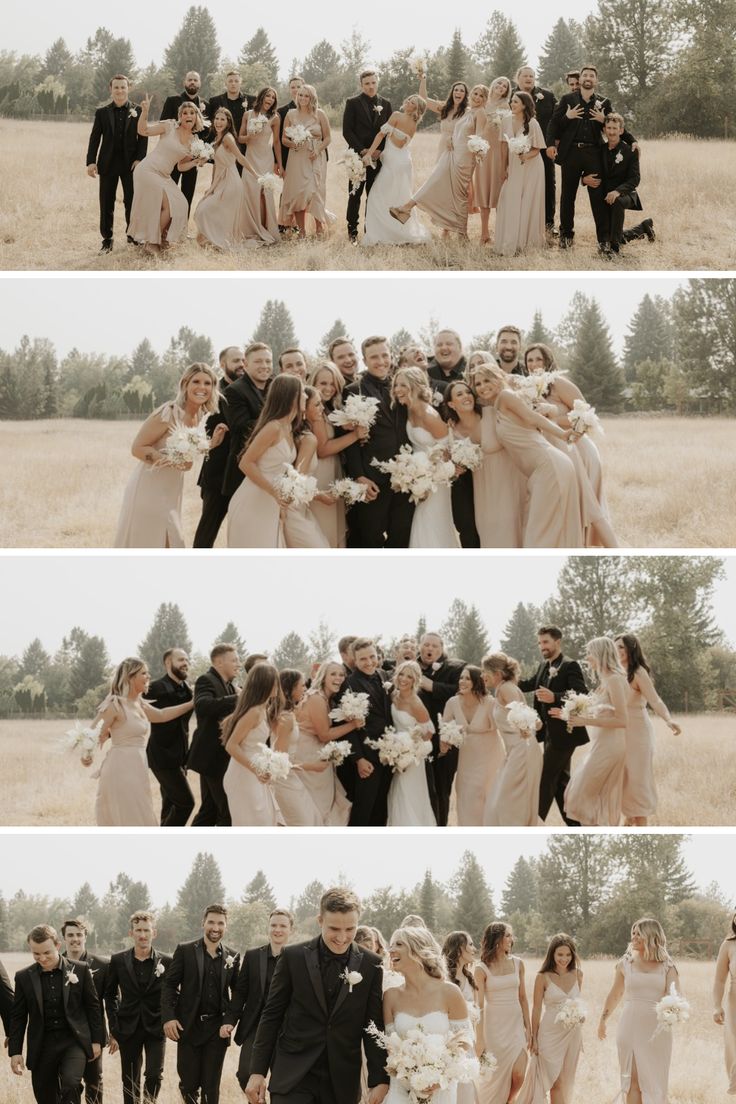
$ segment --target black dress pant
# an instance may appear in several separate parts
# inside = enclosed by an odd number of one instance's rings
[[[579,826],[578,822],[567,818],[564,811],[564,798],[565,790],[570,780],[570,764],[574,749],[567,747],[560,748],[549,742],[545,742],[543,760],[543,768],[540,782],[539,805],[539,815],[541,820],[545,821],[554,800],[557,805],[565,823],[569,826]]]
[[[192,822],[192,826],[221,827],[230,827],[232,823],[227,800],[223,785],[223,776],[204,775],[200,773],[200,782],[201,804],[199,809]]]
[[[601,170],[600,159],[600,146],[593,145],[580,148],[572,147],[561,167],[562,179],[560,210],[560,237],[574,238],[574,219],[576,198],[582,176],[594,173],[600,175]],[[597,194],[601,189],[588,188],[589,198],[597,233],[600,224],[601,214],[601,200]]]
[[[453,781],[457,770],[459,752],[457,748],[451,747],[444,755],[436,756],[432,764],[436,797],[436,813],[438,826],[443,827],[447,826]]]
[[[97,1058],[86,1063],[83,1081],[84,1081],[84,1096],[85,1104],[103,1104],[103,1085],[102,1054]]]
[[[148,1034],[140,1026],[133,1035],[124,1040],[119,1040],[123,1094],[123,1104],[150,1104],[157,1099],[162,1084],[166,1038]],[[143,1095],[141,1095],[141,1075],[145,1052],[145,1069],[143,1081]]]
[[[406,495],[395,493],[388,486],[380,488],[378,497],[373,502],[359,503],[350,508],[348,521],[349,529],[348,546],[360,548],[407,548],[409,544],[414,507]]]
[[[175,167],[171,174],[172,180],[177,184],[181,176],[181,191],[187,200],[188,206],[190,212],[192,201],[196,187],[198,170],[197,168],[193,168],[182,173]]]
[[[307,1075],[292,1089],[288,1093],[282,1094],[270,1092],[270,1104],[338,1104],[337,1096],[331,1079],[327,1059],[323,1056]],[[344,1099],[351,1099],[349,1095]]]
[[[202,509],[201,516],[194,536],[193,547],[198,548],[213,548],[223,522],[227,514],[230,499],[222,493],[219,485],[211,486],[206,485],[201,487]]]
[[[628,195],[622,195],[614,203],[609,205],[603,201],[601,211],[601,220],[598,239],[600,243],[609,242],[615,250],[624,242],[641,238],[646,236],[646,231],[641,223],[624,232],[625,211],[633,209],[633,199]]]
[[[350,192],[348,200],[346,217],[347,223],[348,235],[351,240],[356,240],[358,233],[358,226],[359,222],[361,198],[365,189],[366,196],[369,194],[379,170],[377,169],[367,168],[365,181],[360,183],[354,193]]]
[[[555,162],[550,160],[547,156],[545,150],[542,150],[540,155],[544,166],[545,184],[545,223],[548,228],[553,227],[555,219],[556,201],[556,175]]]
[[[114,213],[118,183],[122,183],[126,224],[126,232],[130,219],[134,189],[133,174],[121,156],[114,158],[108,170],[99,174],[100,231],[103,241],[112,241],[113,234]]]
[[[220,1038],[216,1030],[213,1035],[199,1045],[180,1041],[178,1045],[177,1058],[177,1071],[179,1078],[179,1086],[184,1104],[219,1104],[220,1084],[228,1041]]]
[[[69,1030],[60,1031],[47,1031],[44,1036],[41,1055],[36,1062],[32,1071],[32,1088],[37,1104],[81,1104],[81,1087],[87,1061],[87,1055]]]
[[[473,485],[472,472],[466,471],[451,483],[452,514],[454,524],[459,534],[462,548],[480,548],[481,546],[475,523]]]
[[[387,796],[391,779],[391,771],[386,766],[374,764],[373,773],[365,780],[356,775],[349,821],[349,826],[364,827],[385,827],[388,816]]]
[[[195,799],[188,782],[184,767],[162,768],[150,767],[159,784],[162,798],[161,827],[178,827],[185,826],[195,806]]]

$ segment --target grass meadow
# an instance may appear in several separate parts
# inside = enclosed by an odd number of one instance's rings
[[[117,205],[113,254],[99,255],[98,182],[86,176],[84,164],[90,125],[82,122],[59,123],[1,119],[0,132],[5,145],[13,149],[13,157],[0,160],[0,189],[4,198],[0,221],[0,270],[91,270],[95,271],[248,270],[531,270],[539,271],[624,268],[628,270],[727,270],[736,267],[736,143],[676,137],[643,142],[641,195],[646,217],[653,217],[659,239],[651,245],[645,241],[630,244],[618,262],[598,259],[588,199],[582,194],[577,203],[575,248],[563,253],[556,245],[518,258],[499,258],[481,244],[479,216],[470,217],[469,243],[443,239],[436,228],[428,246],[363,249],[349,245],[344,220],[348,184],[344,167],[339,163],[346,147],[339,130],[334,130],[328,170],[327,205],[337,218],[326,241],[284,242],[270,248],[221,253],[198,248],[192,219],[188,239],[161,259],[153,259],[125,243],[122,197]],[[435,163],[439,138],[436,131],[419,133],[412,146],[416,183],[425,182]],[[194,207],[210,183],[210,169],[199,172]]]

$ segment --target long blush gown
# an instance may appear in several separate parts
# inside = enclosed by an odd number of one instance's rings
[[[380,171],[373,184],[366,206],[365,233],[360,246],[418,244],[431,240],[431,232],[421,223],[417,210],[413,209],[408,220],[404,224],[390,215],[390,208],[402,206],[410,200],[413,192],[413,165],[410,150],[410,139],[400,147],[391,140],[390,133],[395,130],[398,136],[403,133],[388,124],[381,130],[390,135],[385,142]]]
[[[501,142],[502,127],[491,121],[496,111],[489,109],[486,113],[487,121],[481,135],[489,144],[489,150],[481,162],[475,165],[472,178],[473,210],[497,208],[499,195],[504,182],[501,149]],[[511,116],[508,108],[499,111],[505,119]]]
[[[512,256],[518,252],[542,248],[545,244],[545,180],[542,153],[525,162],[521,161],[519,155],[509,151],[509,169],[508,176],[501,189],[498,200],[493,251],[501,255]],[[529,132],[533,148],[544,150],[546,143],[537,119],[530,119]],[[513,123],[510,118],[503,124],[503,134],[507,137],[513,137]]]
[[[548,1092],[559,1078],[564,1102],[572,1102],[573,1098],[575,1076],[582,1049],[582,1025],[570,1028],[554,1021],[567,999],[577,999],[581,996],[577,978],[569,992],[565,992],[549,973],[543,999],[543,1013],[538,1032],[538,1055],[531,1057],[526,1078],[517,1099],[517,1104],[546,1104]]]
[[[239,182],[242,192],[243,203],[240,209],[239,236],[247,241],[261,242],[267,244],[275,244],[279,239],[279,227],[275,200],[272,192],[264,190],[250,173],[245,169]],[[246,159],[259,177],[274,172],[275,166],[273,148],[273,130],[267,123],[260,132],[249,138],[246,149]],[[254,113],[251,109],[245,117],[248,122],[254,118]]]
[[[731,941],[731,950],[729,956],[729,991],[724,1004],[725,1017],[724,1028],[724,1039],[726,1068],[729,1081],[728,1093],[736,1096],[736,941]]]
[[[273,791],[280,811],[286,825],[290,827],[321,826],[323,821],[311,794],[305,784],[306,772],[292,769],[284,780],[273,781]],[[287,750],[292,763],[298,763],[299,728],[292,714],[294,721]]]
[[[314,514],[311,504],[299,506],[292,505],[287,508],[283,516],[284,539],[287,548],[329,548],[329,542]],[[315,453],[309,469],[305,474],[315,476],[317,469],[318,461]]]
[[[496,427],[496,410],[492,407],[484,407],[482,411],[481,434],[481,445],[483,452],[483,462],[472,473],[476,529],[480,538],[482,548],[521,548],[527,496],[527,479],[500,442]]]
[[[187,150],[178,139],[178,123],[173,120],[166,120],[167,128],[152,151],[138,164],[133,173],[134,191],[128,235],[140,244],[161,244],[161,211],[164,194],[168,199],[171,221],[166,234],[166,241],[171,244],[178,242],[186,236],[189,212],[186,198],[171,177],[171,173],[179,161],[187,156]]]
[[[430,216],[433,223],[442,229],[466,235],[468,218],[468,198],[472,173],[475,163],[474,156],[468,148],[468,139],[475,133],[475,116],[471,113],[467,113],[454,123],[450,145],[442,153],[430,176],[412,197],[417,205]]]
[[[653,724],[647,710],[647,700],[627,679],[626,689],[627,699],[627,722],[625,738],[625,758],[622,809],[623,817],[651,817],[656,813],[657,795],[654,777],[654,756],[655,736]]]
[[[184,480],[184,471],[164,465],[157,466],[138,459],[125,490],[114,543],[115,548],[183,548],[185,544],[181,516]],[[154,412],[168,427],[165,434],[152,446],[158,450],[163,448],[171,430],[183,424],[182,413],[174,402],[167,402]]]
[[[488,826],[522,826],[533,827],[539,825],[539,789],[543,764],[541,748],[535,736],[523,737],[515,727],[509,723],[507,709],[499,702],[494,700],[493,719],[505,745],[506,757],[487,799],[483,823]]]
[[[506,753],[503,741],[493,721],[493,700],[489,694],[479,701],[473,698],[475,708],[469,724],[462,709],[462,699],[457,695],[448,700],[445,710],[445,717],[465,726],[466,737],[459,751],[455,787],[458,826],[482,826],[485,804],[493,784],[503,765]]]
[[[312,513],[325,536],[330,548],[344,548],[346,540],[346,510],[344,500],[340,499],[332,507],[314,500],[310,505]],[[344,477],[339,452],[318,459],[315,472],[319,490],[326,492],[331,483]],[[335,427],[325,418],[324,424],[326,428],[328,439],[333,439],[335,435]]]
[[[586,728],[590,738],[590,751],[582,767],[575,771],[565,792],[564,802],[566,815],[584,826],[618,826],[621,818],[626,747],[626,728],[606,728],[590,725]],[[596,704],[610,704],[610,696],[605,686],[601,686],[595,693]],[[615,674],[609,677],[625,682],[624,676]]]
[[[231,249],[237,244],[242,191],[235,155],[220,145],[215,150],[212,192],[201,199],[194,213],[194,220],[198,230],[212,245],[220,249]]]
[[[310,160],[309,153],[315,143],[322,142],[322,130],[319,122],[316,118],[307,126],[313,139],[299,147],[291,147],[286,167],[279,216],[279,223],[284,226],[297,225],[293,214],[298,211],[304,211],[313,216],[315,220],[324,223],[334,221],[334,215],[326,208],[326,189],[327,157],[324,149],[315,160]],[[296,114],[290,110],[284,121],[284,129],[296,123]]]
[[[521,1053],[526,1051],[526,1039],[522,1011],[519,999],[519,959],[512,955],[513,972],[501,975],[492,974],[484,964],[478,964],[484,975],[484,995],[483,1024],[485,1048],[494,1055],[497,1062],[497,1070],[488,1076],[481,1075],[478,1085],[479,1104],[507,1104],[511,1084],[512,1070]]]
[[[422,826],[436,827],[436,821],[430,801],[425,760],[409,767],[401,773],[392,773],[388,796],[388,827],[403,826],[415,827]],[[434,730],[431,720],[421,724],[415,721],[411,714],[401,711],[393,703],[391,709],[394,728],[399,732],[419,727],[431,735]]]
[[[252,547],[273,548],[286,547],[281,518],[281,509],[275,498],[246,477],[232,496],[228,509],[228,527],[227,534],[228,548],[247,548]],[[293,464],[296,457],[296,448],[282,437],[277,443],[266,450],[258,461],[258,469],[274,487],[284,474],[288,465]]]
[[[321,815],[321,823],[325,826],[347,827],[351,805],[343,787],[337,776],[334,766],[330,765],[325,771],[305,771],[302,775],[302,779]],[[295,763],[313,763],[319,761],[320,755],[323,745],[303,711],[298,710],[298,739],[294,753]]]
[[[99,708],[103,712],[111,703],[116,711],[111,728],[108,751],[104,756],[98,774],[98,785],[95,808],[97,826],[154,827],[158,825],[152,802],[150,778],[146,756],[146,746],[150,733],[150,723],[140,710],[125,698],[109,695]]]
[[[635,968],[631,960],[626,958],[621,961],[624,977],[624,1001],[622,1014],[618,1025],[616,1039],[619,1059],[622,1094],[627,1094],[631,1086],[632,1069],[635,1065],[644,1104],[668,1104],[668,1081],[673,1039],[671,1031],[665,1030],[655,1036],[657,1025],[655,1005],[666,993],[667,963],[661,963],[658,968],[650,972]]]
[[[233,826],[253,826],[276,827],[278,823],[278,810],[274,795],[272,784],[261,782],[256,775],[231,757],[222,782],[227,798]],[[267,722],[265,718],[252,729],[240,746],[250,760],[259,749],[258,744],[267,744],[270,734]]]

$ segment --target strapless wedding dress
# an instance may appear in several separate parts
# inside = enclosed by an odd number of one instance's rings
[[[386,1026],[386,1033],[394,1031],[403,1039],[411,1029],[420,1026],[428,1034],[448,1035],[458,1030],[467,1030],[470,1039],[471,1031],[469,1020],[451,1021],[445,1011],[434,1011],[418,1017],[404,1012],[397,1012],[394,1023]],[[388,1093],[384,1100],[384,1104],[410,1104],[411,1098],[407,1089],[392,1077]],[[457,1086],[454,1085],[447,1089],[436,1093],[432,1098],[432,1104],[457,1104]]]
[[[451,489],[449,485],[442,485],[416,506],[413,517],[409,546],[415,548],[456,548],[460,547],[452,516]],[[438,441],[427,429],[407,423],[407,433],[414,452],[431,453],[434,449],[449,445],[449,436]]]

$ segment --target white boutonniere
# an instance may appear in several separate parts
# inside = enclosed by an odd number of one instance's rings
[[[226,957],[225,961],[225,965],[228,970],[233,967],[236,961],[235,956],[231,954]]]
[[[433,390],[431,397],[431,402],[432,406],[436,408],[442,405],[444,399],[442,393],[437,390]]]
[[[617,164],[622,162],[623,160],[623,154],[619,151],[613,161]]]
[[[373,109],[374,113],[378,114],[379,116],[383,111],[383,105],[379,104],[375,105]]]
[[[363,979],[362,974],[356,971],[351,971],[346,968],[344,972],[340,976],[345,983],[349,988],[349,993],[352,993],[354,986],[360,983]]]
[[[138,118],[137,117],[137,111],[135,107],[131,105],[129,109],[129,118],[134,119]]]
[[[599,100],[596,100],[594,104],[595,110],[597,111],[601,111],[603,107],[603,102]]]
[[[391,693],[393,689],[393,684],[390,680],[383,683],[383,688],[386,693]]]
[[[65,982],[66,985],[75,985],[79,983],[79,979],[72,966],[67,974]]]
[[[436,672],[441,668],[442,664],[440,661],[435,661],[434,663],[433,661],[431,668],[432,672]]]
[[[165,967],[163,962],[159,961],[156,966],[154,971],[155,977],[161,977],[165,972]]]
[[[536,93],[535,100],[540,101],[544,99],[544,93],[540,91]]]
[[[548,678],[552,678],[556,677],[559,672],[559,667],[550,666],[548,673]]]

